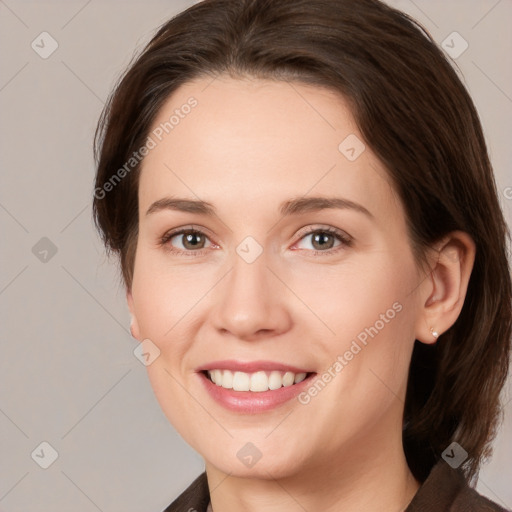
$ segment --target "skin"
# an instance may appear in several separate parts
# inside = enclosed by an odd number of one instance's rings
[[[429,268],[425,270],[415,262],[407,234],[405,213],[384,169],[368,146],[355,161],[349,161],[337,147],[351,133],[363,140],[345,100],[334,92],[303,84],[222,76],[186,83],[167,100],[154,123],[155,128],[193,95],[199,104],[150,151],[142,165],[139,188],[139,233],[132,286],[127,294],[134,338],[152,340],[161,355],[146,369],[161,408],[178,432],[204,458],[214,511],[343,511],[404,510],[419,488],[406,463],[401,441],[402,419],[408,372],[414,339],[433,344],[432,326],[441,334],[454,323],[461,310],[474,258],[474,243],[465,233],[453,232],[429,251]],[[397,302],[403,307],[325,387],[305,405],[294,399],[269,412],[244,415],[221,407],[206,392],[195,369],[213,360],[226,359],[276,361],[314,370],[320,375],[350,348],[352,341]],[[349,208],[312,211],[281,217],[279,207],[283,201],[308,196],[341,197],[365,207],[371,216]],[[155,201],[169,196],[206,201],[216,208],[217,215],[211,216],[168,209],[145,213]],[[160,244],[163,235],[172,229],[192,226],[206,234],[191,247],[182,234]],[[264,252],[249,264],[235,250],[248,235],[254,238]],[[321,247],[308,232],[329,227],[342,231],[353,240],[347,245],[332,236]],[[263,455],[252,468],[245,466],[235,454],[250,441]]]

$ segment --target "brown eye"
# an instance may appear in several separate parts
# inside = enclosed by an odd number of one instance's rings
[[[193,229],[181,229],[181,230],[168,233],[162,237],[161,244],[165,246],[171,250],[171,252],[182,253],[199,253],[201,249],[208,247],[212,244],[207,245],[208,237],[203,232]]]
[[[185,232],[174,236],[171,238],[175,238],[176,236],[181,237],[182,244],[184,248],[188,250],[192,250],[204,247],[205,243],[205,239],[206,237],[202,234],[198,232]]]
[[[303,243],[303,241],[309,238],[311,247],[303,246],[298,245],[298,248],[306,250],[311,250],[315,253],[324,253],[331,254],[339,249],[341,249],[346,246],[350,246],[351,240],[347,235],[340,231],[329,228],[322,228],[309,231],[302,236],[298,243],[299,244]]]
[[[312,233],[312,244],[315,249],[319,250],[332,248],[335,242],[335,237],[331,234],[323,232]]]

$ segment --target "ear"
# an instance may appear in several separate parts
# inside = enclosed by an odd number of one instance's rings
[[[425,279],[420,287],[420,313],[417,318],[416,329],[416,339],[424,343],[431,344],[437,341],[436,333],[440,336],[450,328],[456,321],[463,307],[468,285],[474,262],[476,250],[474,241],[467,233],[460,231],[455,231],[450,233],[437,244],[429,258],[431,268],[430,275]]]
[[[135,313],[134,303],[132,294],[131,290],[127,290],[126,295],[127,303],[130,313],[131,319],[130,330],[132,337],[140,341],[140,332],[137,319]]]

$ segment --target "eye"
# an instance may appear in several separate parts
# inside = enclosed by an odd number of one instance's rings
[[[319,228],[307,231],[306,233],[303,233],[299,241],[296,245],[299,249],[312,250],[315,255],[322,253],[331,254],[351,245],[352,240],[346,233],[334,228],[329,227],[327,228]],[[298,245],[309,238],[311,247],[301,247]],[[336,246],[336,240],[338,243]]]
[[[183,228],[178,230],[166,233],[160,240],[160,245],[166,246],[172,253],[191,255],[202,255],[203,253],[202,249],[209,248],[212,244],[206,234],[199,230],[191,228]]]

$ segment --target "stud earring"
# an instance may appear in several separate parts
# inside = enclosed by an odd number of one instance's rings
[[[433,336],[436,340],[439,338],[439,333],[436,331],[431,327],[430,330]]]

